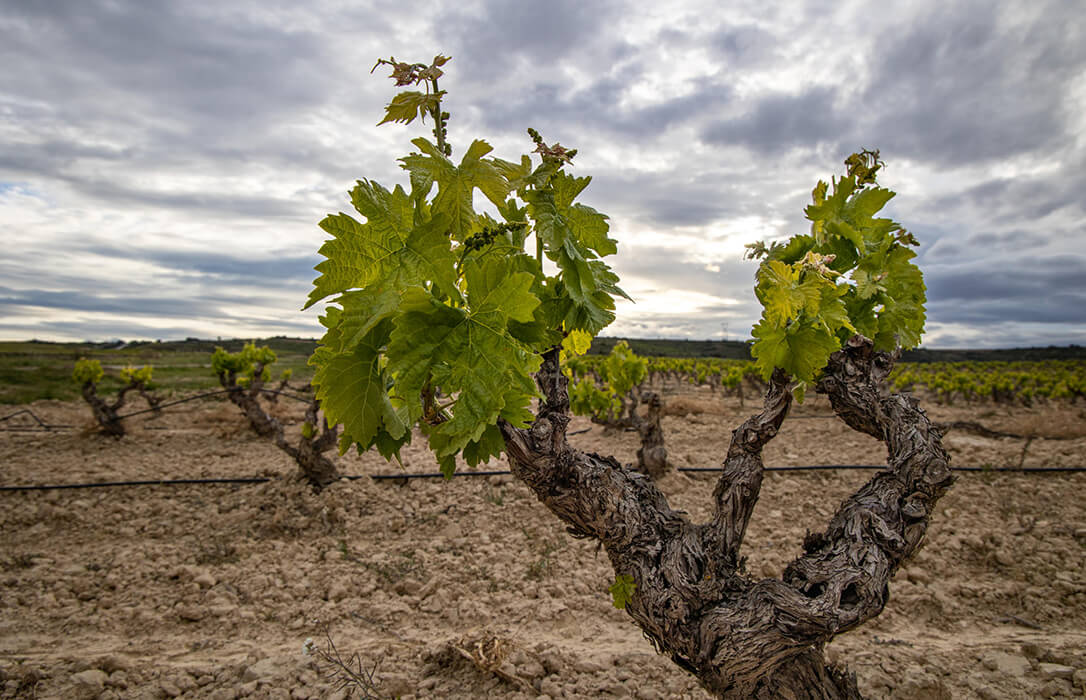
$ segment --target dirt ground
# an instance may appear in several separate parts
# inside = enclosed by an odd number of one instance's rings
[[[692,678],[655,650],[607,594],[614,573],[593,543],[572,539],[525,487],[506,476],[401,481],[343,480],[316,496],[292,478],[294,463],[270,443],[251,434],[233,405],[212,401],[178,405],[161,418],[131,420],[130,435],[117,441],[84,431],[0,433],[0,485],[269,475],[277,478],[259,485],[146,486],[0,493],[0,698],[344,698],[326,664],[302,651],[307,638],[328,650],[328,633],[345,660],[356,654],[386,698],[706,698]],[[829,653],[849,665],[868,697],[901,699],[1083,697],[1086,674],[1086,473],[1018,474],[964,473],[938,506],[925,547],[892,581],[890,603],[878,619],[833,641]],[[1024,408],[928,404],[928,413],[937,421],[972,420],[994,429],[1042,436],[1031,441],[985,438],[953,429],[945,439],[956,466],[1086,467],[1086,409],[1065,404]],[[823,528],[836,505],[871,475],[866,471],[769,472],[745,545],[751,576],[777,576],[799,549],[805,531]],[[883,446],[835,421],[819,396],[796,409],[766,453],[767,465],[882,464]],[[703,390],[682,389],[663,425],[675,465],[717,467],[733,429],[751,409]],[[674,506],[705,520],[714,483],[712,475],[672,473],[659,484]],[[609,434],[577,417],[573,445],[631,462],[637,447],[634,433]],[[49,423],[86,425],[90,409],[79,403],[39,402],[29,408]],[[398,473],[375,454],[338,457],[342,472],[354,475]],[[418,442],[404,454],[408,472],[435,471],[432,459]],[[287,421],[300,422],[301,408],[282,404],[276,409]],[[0,407],[1,416],[23,407]]]

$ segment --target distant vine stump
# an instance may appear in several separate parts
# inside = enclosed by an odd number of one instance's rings
[[[664,444],[664,436],[661,424],[664,402],[656,392],[646,392],[641,395],[641,401],[647,408],[646,414],[637,426],[641,441],[641,446],[637,452],[637,469],[655,479],[660,478],[670,470],[667,450]]]

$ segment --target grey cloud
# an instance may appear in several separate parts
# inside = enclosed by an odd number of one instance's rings
[[[141,249],[95,244],[76,246],[79,251],[111,258],[147,263],[188,275],[193,273],[215,277],[224,281],[239,282],[261,286],[280,288],[285,282],[310,282],[317,274],[313,269],[323,258],[317,255],[263,254],[250,257],[240,257],[222,253],[161,249]]]
[[[0,309],[12,309],[20,307],[29,307],[110,313],[123,313],[127,315],[162,317],[192,315],[197,308],[202,316],[225,317],[224,311],[219,306],[221,299],[214,300],[198,297],[190,298],[133,296],[114,296],[107,294],[93,294],[83,290],[53,291],[36,289],[20,290],[0,288]]]
[[[1086,258],[1079,256],[1025,257],[1006,262],[995,259],[972,261],[962,264],[926,265],[925,278],[928,287],[929,317],[936,322],[987,325],[1009,322],[1028,323],[1086,323]]]
[[[164,326],[142,322],[138,319],[119,318],[107,320],[44,320],[33,323],[12,323],[0,320],[0,333],[13,337],[50,339],[59,337],[74,338],[96,341],[109,338],[136,339],[180,339],[188,337],[208,337],[203,325],[194,321],[182,318],[174,319],[172,323]],[[260,327],[267,328],[267,335],[293,335],[301,337],[314,337],[320,334],[320,326],[277,321],[274,325],[270,323]]]
[[[753,287],[753,281],[756,265],[752,262],[737,260],[724,260],[712,262],[720,269],[714,272],[706,268],[710,263],[683,260],[681,255],[672,249],[643,246],[629,249],[620,249],[619,255],[612,264],[620,274],[653,280],[661,290],[682,290],[702,293],[718,297],[747,300],[752,295],[748,293]],[[752,306],[756,303],[751,298],[748,303]],[[737,309],[734,305],[727,309]]]
[[[1066,143],[1067,129],[1060,104],[1071,79],[1080,74],[1086,48],[1082,42],[1083,16],[1081,8],[1062,2],[1047,2],[1032,22],[1000,18],[1025,6],[972,3],[942,3],[902,32],[895,26],[888,29],[886,36],[878,37],[878,48],[871,78],[861,104],[869,120],[869,131],[883,150],[950,166],[1009,157],[1036,149],[1053,150]]]
[[[221,7],[209,5],[196,12],[182,12],[183,5],[157,0],[118,3],[83,0],[76,2],[20,3],[7,9],[5,58],[16,65],[35,59],[40,69],[14,76],[10,71],[4,81],[38,94],[82,92],[94,85],[98,98],[90,102],[100,111],[120,112],[127,107],[164,109],[173,116],[228,117],[248,122],[268,117],[269,111],[298,109],[323,98],[316,62],[322,50],[319,36],[260,21],[259,5],[252,6],[253,14],[231,16]],[[64,55],[70,60],[61,62],[45,60],[48,55]],[[110,98],[122,94],[127,98],[124,104],[115,104]]]
[[[840,108],[842,100],[835,88],[816,87],[799,94],[776,94],[758,100],[750,110],[735,118],[727,118],[704,129],[700,137],[708,143],[724,146],[744,146],[760,153],[775,154],[800,145],[811,148],[827,144],[835,144],[850,128],[850,119]]]
[[[740,24],[721,27],[709,37],[707,43],[715,55],[723,59],[731,68],[748,68],[759,65],[773,57],[776,53],[777,37],[759,26],[751,24]]]

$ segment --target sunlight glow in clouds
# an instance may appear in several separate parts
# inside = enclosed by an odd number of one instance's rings
[[[715,3],[695,0],[652,6],[630,2],[434,0],[424,14],[402,4],[231,0],[198,6],[161,0],[7,3],[0,23],[0,227],[0,338],[60,338],[319,335],[318,310],[301,313],[325,235],[316,225],[327,214],[351,209],[346,193],[362,176],[390,187],[408,181],[396,162],[431,125],[375,125],[395,91],[384,70],[368,73],[377,57],[422,60],[439,52],[453,57],[444,78],[455,159],[473,138],[484,138],[507,160],[531,149],[527,126],[580,151],[573,173],[594,177],[582,200],[609,216],[620,253],[609,260],[638,304],[621,303],[611,334],[688,337],[745,337],[759,312],[752,291],[754,264],[743,260],[744,244],[807,231],[803,211],[816,180],[840,173],[843,157],[860,147],[879,148],[888,164],[881,183],[900,193],[887,210],[921,241],[918,260],[929,288],[928,346],[971,345],[989,347],[1081,343],[1086,320],[1086,71],[1086,16],[1074,2],[948,3],[929,0],[875,7],[861,0]]]

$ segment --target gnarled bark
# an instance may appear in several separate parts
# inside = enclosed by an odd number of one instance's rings
[[[893,364],[891,355],[873,352],[871,342],[858,336],[832,357],[817,390],[828,395],[836,412],[851,426],[886,442],[890,465],[841,505],[825,532],[807,537],[804,555],[790,564],[780,579],[756,580],[740,569],[740,546],[759,493],[763,469],[761,450],[780,428],[791,402],[786,375],[773,376],[763,410],[735,430],[721,477],[714,492],[715,510],[711,521],[697,525],[675,510],[647,476],[622,468],[614,459],[572,450],[564,437],[569,420],[567,382],[559,368],[557,351],[548,352],[536,380],[544,396],[534,424],[525,430],[500,422],[512,469],[565,524],[573,536],[597,538],[605,549],[617,574],[632,576],[637,588],[626,609],[657,648],[698,677],[705,688],[724,698],[860,698],[853,678],[843,671],[827,667],[822,650],[831,638],[880,613],[887,600],[889,578],[920,543],[935,501],[951,483],[948,460],[938,433],[911,397],[881,394],[879,384]]]
[[[232,371],[220,372],[218,376],[220,383],[227,392],[227,398],[243,412],[255,432],[262,437],[275,439],[282,436],[282,427],[278,420],[266,412],[259,404],[259,398],[263,383],[259,376],[264,368],[259,363],[248,388],[238,385],[236,373]]]
[[[101,433],[112,437],[119,438],[124,436],[126,432],[118,413],[125,403],[125,395],[129,389],[128,387],[121,390],[116,401],[110,404],[96,394],[96,383],[89,381],[84,383],[81,389],[82,396],[90,406]]]
[[[323,454],[335,446],[338,435],[338,426],[329,426],[327,420],[318,417],[320,402],[316,399],[309,403],[305,416],[306,422],[313,427],[314,435],[301,437],[298,446],[291,445],[285,438],[283,426],[278,420],[266,412],[258,400],[263,388],[263,382],[260,377],[264,365],[258,364],[250,386],[246,388],[238,385],[236,375],[232,372],[223,372],[218,375],[221,385],[226,389],[229,400],[241,409],[258,435],[272,439],[277,446],[292,457],[299,466],[300,476],[318,491],[341,478],[333,462]],[[318,424],[321,432],[316,434]]]
[[[281,429],[276,438],[277,446],[289,454],[299,466],[300,476],[318,490],[322,489],[341,478],[335,464],[323,454],[336,445],[338,434],[338,426],[329,426],[327,419],[318,416],[320,401],[314,398],[307,408],[304,420],[313,427],[314,434],[308,437],[303,433],[297,447],[288,444]],[[315,432],[319,424],[321,426],[319,434]]]
[[[671,466],[668,460],[668,454],[664,441],[662,425],[663,400],[656,392],[646,392],[641,395],[641,402],[647,407],[646,414],[637,427],[641,442],[641,445],[637,452],[637,469],[655,479],[660,478],[670,470]]]
[[[159,406],[160,400],[147,392],[142,382],[132,382],[120,389],[116,399],[111,403],[97,395],[97,384],[92,381],[86,381],[81,388],[81,395],[90,406],[101,433],[118,438],[123,437],[126,433],[119,411],[126,404],[126,395],[134,390],[144,397],[157,416],[162,412]]]

